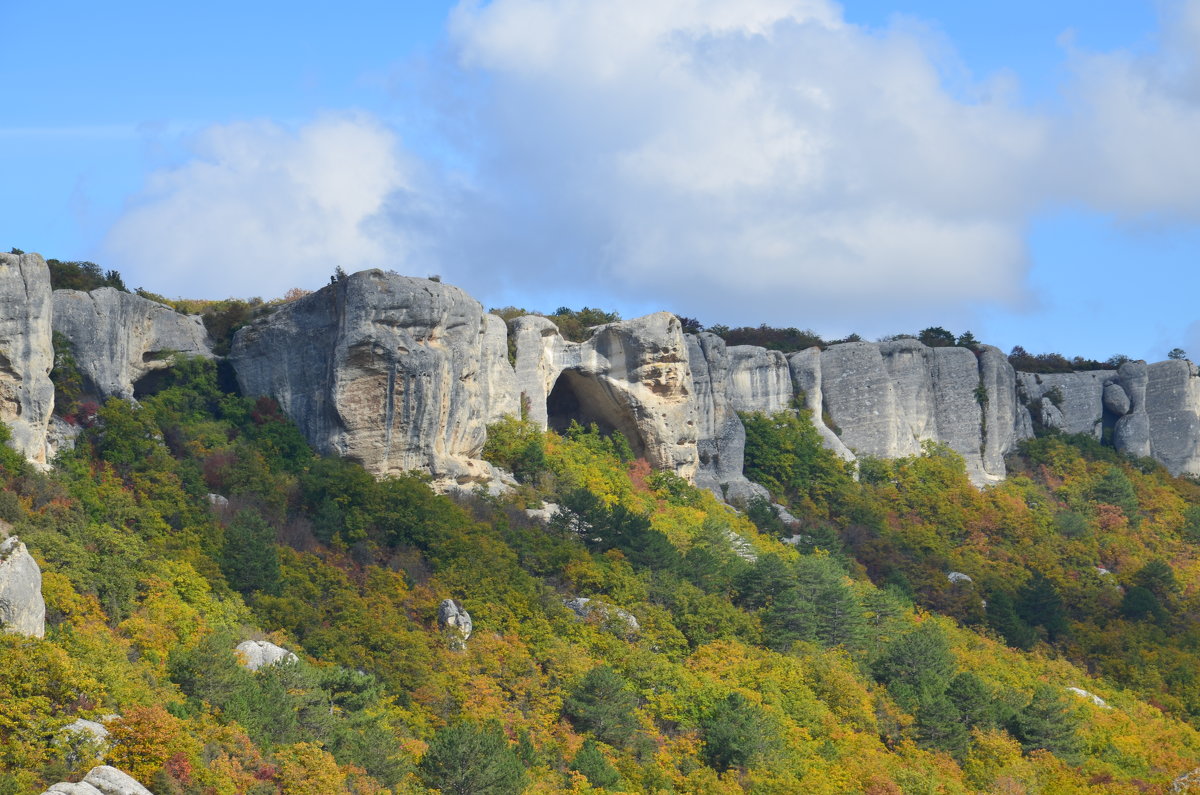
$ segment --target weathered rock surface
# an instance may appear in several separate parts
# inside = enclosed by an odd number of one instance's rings
[[[854,453],[890,458],[919,454],[924,440],[944,443],[964,457],[971,481],[981,485],[1004,477],[1003,457],[1018,436],[1013,427],[1017,413],[1015,400],[1008,398],[1007,385],[1014,380],[1011,367],[1003,357],[983,351],[978,358],[967,348],[930,348],[911,338],[879,343],[854,342],[831,346],[819,355],[819,379],[822,407],[840,430],[840,441]],[[817,380],[810,360],[801,370],[808,385]],[[994,422],[985,434],[985,417]]]
[[[40,255],[0,253],[0,418],[11,430],[11,446],[35,464],[45,465],[48,459],[45,447],[47,425],[53,410],[54,389],[49,377],[53,362],[51,322],[52,308],[49,269]]]
[[[154,795],[151,792],[130,776],[117,768],[106,765],[101,765],[91,769],[81,782],[77,783],[60,782],[51,786],[43,795]]]
[[[174,354],[213,357],[208,335],[199,316],[184,315],[163,304],[109,287],[90,291],[58,290],[53,293],[53,330],[65,336],[70,343],[75,360],[85,381],[84,390],[100,398],[117,397],[128,399],[134,397],[138,384],[152,374],[171,366]]]
[[[40,567],[17,536],[11,536],[0,543],[0,628],[11,633],[40,638],[45,635],[45,605],[41,590],[42,581]]]
[[[696,414],[698,465],[695,481],[697,486],[708,489],[730,501],[744,500],[756,495],[767,496],[765,490],[749,482],[743,475],[745,429],[728,394],[730,358],[724,340],[708,332],[686,337],[693,384],[692,391]]]
[[[1145,408],[1149,429],[1150,455],[1160,462],[1174,475],[1183,473],[1200,474],[1200,369],[1187,360],[1169,360],[1148,365],[1145,395]]]
[[[593,619],[602,622],[605,626],[618,633],[626,636],[635,635],[640,632],[640,624],[633,614],[623,609],[598,600],[585,597],[576,597],[564,601],[565,606],[581,619],[586,620]]]
[[[811,421],[821,437],[825,447],[831,450],[844,460],[852,462],[856,458],[834,430],[828,427],[824,420],[825,411],[822,389],[821,352],[820,348],[815,347],[793,353],[788,356],[789,367],[797,395],[801,397],[803,407],[811,413]]]
[[[645,457],[654,468],[670,470],[692,481],[697,471],[697,421],[688,351],[679,320],[671,313],[663,312],[597,327],[589,340],[577,344],[563,339],[552,322],[540,317],[519,317],[512,323],[516,349],[516,376],[520,399],[528,403],[530,419],[543,426],[562,431],[572,419],[585,425],[594,422],[605,432],[620,431],[628,440],[636,455]]]
[[[464,648],[473,631],[473,622],[469,613],[460,605],[452,599],[445,599],[440,603],[438,613],[438,623],[452,635],[452,645],[459,649]]]
[[[1100,438],[1103,430],[1104,404],[1104,393],[1107,385],[1117,379],[1117,372],[1110,369],[1069,373],[1038,374],[1018,372],[1018,393],[1033,415],[1042,425],[1070,434],[1085,433]]]
[[[282,663],[296,662],[298,658],[291,652],[271,642],[259,640],[247,640],[238,644],[235,650],[243,666],[249,670],[256,671],[264,667]]]
[[[279,309],[237,332],[231,355],[241,388],[246,394],[273,396],[318,450],[351,458],[378,476],[419,469],[460,482],[488,479],[492,469],[479,459],[488,419],[520,410],[516,395],[506,384],[507,356],[501,357],[499,327],[475,300],[458,288],[425,279],[372,270],[354,274]]]
[[[726,348],[729,360],[726,387],[726,393],[734,408],[741,412],[757,412],[772,414],[792,408],[793,390],[792,379],[787,360],[782,353],[755,346],[739,345]]]

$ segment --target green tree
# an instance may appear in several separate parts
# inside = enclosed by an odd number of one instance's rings
[[[270,594],[278,594],[280,572],[278,554],[275,544],[275,531],[256,511],[242,510],[237,513],[225,531],[225,541],[219,561],[221,569],[231,587],[245,594],[260,591]]]
[[[634,712],[638,705],[638,698],[626,680],[606,664],[590,670],[564,701],[563,712],[577,730],[589,732],[597,739],[610,745],[619,746],[625,743],[637,728]]]
[[[946,347],[955,345],[956,339],[955,335],[942,327],[930,327],[920,331],[917,338],[922,343],[930,347]]]
[[[1176,347],[1167,352],[1167,358],[1171,360],[1187,360],[1187,353],[1183,348]]]
[[[597,746],[591,739],[587,739],[571,761],[570,768],[584,775],[593,786],[602,789],[615,789],[620,782],[620,774],[608,761]]]
[[[1030,626],[1041,626],[1045,630],[1048,640],[1054,641],[1066,635],[1068,628],[1067,617],[1064,602],[1058,587],[1040,571],[1035,571],[1018,592],[1015,607],[1017,615]]]
[[[419,765],[419,772],[426,785],[449,795],[516,795],[524,790],[527,779],[525,771],[498,725],[492,724],[481,726],[471,722],[461,722],[438,731],[430,742],[429,748]]]
[[[1062,689],[1046,684],[1041,684],[1035,690],[1027,704],[1019,710],[1009,724],[1009,729],[1025,751],[1044,749],[1069,762],[1077,761],[1081,747],[1077,731],[1081,721],[1075,704],[1069,701]]]
[[[718,771],[749,766],[770,748],[772,736],[761,710],[751,704],[742,694],[734,692],[719,702],[702,718],[700,725],[704,746],[703,754],[706,762],[714,769]]]
[[[945,692],[955,672],[955,663],[947,640],[942,630],[933,622],[927,621],[890,643],[872,666],[872,672],[879,681],[887,685],[899,704],[910,711]]]

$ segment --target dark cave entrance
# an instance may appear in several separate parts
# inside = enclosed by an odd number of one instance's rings
[[[547,399],[547,422],[549,429],[563,434],[573,420],[584,426],[595,423],[602,434],[609,435],[618,430],[626,438],[635,456],[639,458],[645,457],[645,445],[632,416],[632,407],[619,402],[608,388],[595,378],[574,369],[567,369],[560,374]]]

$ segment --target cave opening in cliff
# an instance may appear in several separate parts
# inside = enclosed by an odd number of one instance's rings
[[[616,395],[596,378],[578,370],[568,369],[560,374],[547,399],[547,422],[549,429],[563,434],[574,420],[585,427],[594,423],[603,434],[608,435],[618,430],[626,438],[635,456],[640,458],[645,456],[645,444],[633,418],[633,407],[620,401]]]

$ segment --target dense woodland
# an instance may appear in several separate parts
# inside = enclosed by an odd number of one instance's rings
[[[859,480],[821,446],[804,412],[747,416],[747,470],[800,520],[786,525],[765,500],[735,512],[707,493],[632,458],[625,440],[576,426],[560,437],[512,417],[492,428],[484,455],[513,472],[521,485],[506,497],[443,498],[417,476],[377,481],[353,463],[316,456],[274,403],[225,392],[211,361],[181,361],[161,391],[139,404],[79,405],[70,359],[62,356],[55,371],[61,411],[85,428],[77,446],[44,475],[5,453],[0,511],[41,562],[49,620],[45,640],[0,636],[0,793],[28,793],[54,781],[75,779],[97,762],[96,748],[58,734],[74,718],[116,715],[106,758],[159,793],[592,792],[1165,792],[1172,780],[1200,765],[1199,595],[1200,487],[1148,461],[1125,460],[1092,440],[1047,436],[1025,444],[1006,483],[980,491],[968,484],[960,458],[933,445],[920,458],[863,461]],[[250,672],[241,667],[232,648],[246,638],[268,638],[298,653],[301,661]],[[456,598],[475,619],[466,648],[436,621],[438,604]],[[564,508],[548,525],[526,513],[547,501]],[[590,596],[596,609],[582,620],[563,603]]]
[[[805,412],[746,416],[746,471],[797,519],[785,522],[767,499],[732,509],[672,474],[652,472],[621,437],[574,425],[560,436],[513,417],[491,427],[484,456],[511,471],[520,485],[505,496],[438,497],[420,475],[377,481],[354,463],[316,455],[272,400],[240,397],[213,361],[183,360],[141,404],[87,402],[69,351],[60,345],[54,372],[58,413],[83,429],[76,446],[42,474],[0,445],[0,515],[40,561],[48,614],[45,640],[0,634],[0,794],[32,793],[58,780],[76,780],[101,759],[128,771],[160,795],[201,793],[556,792],[770,793],[1161,792],[1200,763],[1200,482],[1171,476],[1154,461],[1126,459],[1091,438],[1048,434],[1022,444],[1005,482],[980,491],[969,484],[959,456],[935,444],[913,459],[861,461],[857,474],[824,449]],[[233,646],[246,638],[271,640],[297,653],[299,661],[250,672],[240,665]],[[219,342],[268,303],[215,302],[203,305]],[[74,719],[108,717],[113,743],[106,751],[60,729]],[[437,621],[438,605],[449,597],[471,612],[475,631],[466,643]],[[598,310],[564,311],[556,321],[594,322]],[[564,602],[589,597],[591,613],[581,619]],[[549,504],[562,507],[549,522],[529,512]]]

